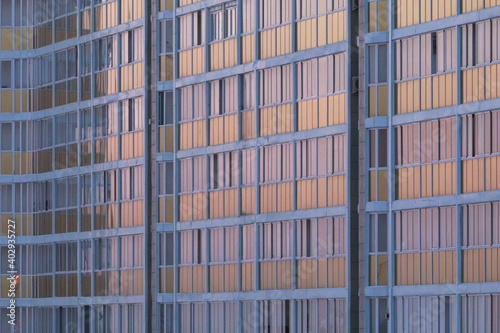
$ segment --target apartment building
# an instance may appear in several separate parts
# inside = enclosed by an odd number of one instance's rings
[[[330,0],[150,0],[1,0],[0,17],[0,213],[2,224],[0,240],[0,326],[2,332],[491,332],[500,331],[500,135],[500,111],[496,110],[500,91],[500,4],[490,0],[360,1]],[[17,289],[17,326],[8,325],[8,219],[16,222],[16,263],[20,278]]]

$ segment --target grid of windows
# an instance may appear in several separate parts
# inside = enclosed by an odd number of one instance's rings
[[[260,203],[260,213],[269,213],[293,210],[293,142],[261,147],[259,149],[259,159],[260,177],[259,181]]]
[[[121,143],[121,159],[126,159],[142,157],[144,156],[144,135],[145,137],[144,128],[144,98],[142,97],[131,98],[120,102],[121,110],[121,137],[120,135]]]
[[[77,209],[78,205],[77,195],[78,191],[78,179],[76,176],[65,179],[57,179],[54,184],[56,196],[55,201],[55,233],[61,233],[78,232],[78,213]]]
[[[143,63],[144,33],[142,27],[131,30],[121,33],[121,38],[119,44],[117,34],[97,39],[90,43],[81,44],[79,52],[76,46],[29,59],[3,60],[0,67],[2,112],[25,112],[43,110],[76,102],[79,100],[78,93],[78,62],[80,62],[80,100],[89,100],[93,91],[95,98],[119,92],[118,81],[120,77],[120,91],[125,91],[143,86]],[[122,49],[120,63],[118,57],[118,49]],[[94,75],[92,75],[92,61],[94,65]],[[120,64],[120,74],[117,72]]]
[[[206,274],[207,245],[206,232],[205,228],[200,230],[193,230],[183,231],[179,233],[180,245],[180,255],[178,267],[178,279],[179,283],[178,290],[179,293],[193,293],[206,292],[207,279],[205,278]]]
[[[114,0],[93,0],[94,26],[94,31],[99,31],[113,27],[118,24],[117,20],[118,16],[118,1]]]
[[[187,149],[194,148],[206,145],[207,138],[206,137],[206,94],[205,96],[206,88],[205,84],[199,84],[192,86],[188,86],[180,89],[180,107],[179,130],[179,149]]]
[[[199,74],[205,72],[205,11],[197,11],[179,17],[179,30],[178,75],[179,78]]]
[[[240,36],[241,44],[241,64],[252,62],[255,60],[255,6],[256,4],[254,0],[242,0],[241,5],[242,23],[241,38]]]
[[[456,124],[456,118],[445,118],[400,126],[396,127],[396,141],[397,153],[396,168],[397,178],[396,199],[409,199],[456,194]]]
[[[139,1],[127,0],[120,0],[120,6],[121,11],[120,15],[121,19],[121,24],[133,21],[138,20],[144,17],[144,13],[143,2]]]
[[[143,3],[129,0],[38,1],[34,10],[30,1],[0,1],[0,46],[3,51],[48,47],[32,59],[2,59],[0,64],[2,112],[12,113],[8,119],[17,119],[16,113],[49,109],[98,97],[80,110],[44,112],[43,119],[1,122],[1,175],[55,172],[61,178],[33,183],[1,184],[1,221],[14,216],[21,224],[22,235],[43,235],[90,231],[105,234],[101,229],[143,225],[144,210],[144,168],[140,159],[144,156],[144,100],[132,90],[143,87],[144,29],[125,30],[116,25],[140,19],[144,14]],[[179,215],[185,221],[346,205],[346,135],[311,139],[311,133],[300,133],[296,139],[264,138],[239,145],[213,147],[181,162],[180,174],[184,197]],[[283,65],[276,59],[263,66],[245,67],[250,73],[191,86],[180,88],[180,149],[198,148],[346,123],[347,85],[345,52],[305,61],[301,53],[292,64]],[[181,10],[178,23],[181,31],[178,76],[183,77],[254,61],[257,37],[260,60],[345,40],[346,4],[341,1],[286,0],[277,2],[241,0],[206,9],[201,4]],[[383,148],[388,142],[396,147],[396,200],[498,190],[496,132],[497,111],[485,111],[482,105],[480,113],[471,114],[466,110],[457,117],[408,124],[404,117],[398,119],[395,133],[372,123],[369,132],[370,201],[387,201],[384,173],[389,168]],[[459,42],[454,28],[388,42],[396,51],[396,95],[396,114],[439,108],[496,98],[496,73],[497,19],[460,26]],[[315,253],[307,243],[316,236],[309,230],[335,229],[337,218],[310,219],[240,226],[210,228],[190,237],[206,248],[222,238],[221,247],[215,246],[198,265],[205,268],[206,281],[191,284],[191,290],[235,290],[252,290],[262,288],[260,265],[265,261],[317,262],[316,278],[302,277],[296,284],[319,286],[326,281],[320,268],[324,260],[345,258],[346,252]],[[78,271],[64,253],[72,255],[74,248],[91,250],[82,255],[82,296],[94,296],[94,286],[110,285],[110,294],[140,294],[143,282],[133,283],[144,264],[123,248],[143,248],[140,237],[122,235],[102,242],[117,245],[116,264],[97,266],[98,240],[83,240],[78,243],[44,244],[32,252],[57,258],[52,271],[43,267],[25,275],[40,280],[39,295],[75,295],[70,282]],[[281,301],[189,303],[182,304],[182,330],[221,330],[221,326],[204,327],[209,315],[230,331],[238,324],[237,313],[261,310],[260,318],[242,328],[252,330],[255,322],[280,332],[296,326],[298,331],[315,330],[326,322],[320,311],[330,311],[330,300],[295,300]],[[43,331],[62,330],[64,320],[81,315],[82,331],[140,330],[143,311],[141,304],[58,307],[20,309],[22,316],[56,319],[40,321]],[[497,241],[487,242],[488,221],[497,221],[496,204],[472,204],[463,206],[462,224],[467,224],[468,240],[484,233],[486,241],[462,241],[464,281],[494,281],[494,265],[488,270],[488,256],[494,256]],[[396,256],[431,252],[431,283],[448,282],[450,243],[442,228],[453,231],[454,209],[445,207],[419,209],[414,224],[439,224],[439,243],[429,249],[418,240],[418,249],[400,249]],[[301,239],[291,236],[291,242],[304,242],[299,260],[297,252],[283,258],[260,258],[260,249],[240,234],[263,245],[261,226],[288,224],[301,231]],[[397,3],[396,28],[456,15],[455,2],[430,0],[415,4],[402,0]],[[369,74],[369,116],[387,116],[387,89],[385,45],[370,46],[368,55],[380,68]],[[173,222],[173,165],[166,154],[158,165],[158,222]],[[454,312],[454,297],[400,297],[402,310],[417,303],[419,316],[424,316],[438,302],[440,319],[426,327],[453,331],[446,313]],[[159,94],[159,152],[173,152],[173,114],[168,108],[173,99],[170,90]],[[160,81],[170,81],[169,59],[174,52],[167,43],[171,13],[163,13],[158,29],[166,38],[159,46]],[[386,1],[368,1],[368,32],[387,31]],[[368,253],[376,258],[376,285],[384,285],[384,276],[379,274],[386,251],[377,243]],[[461,2],[461,13],[494,6],[496,2],[465,0]],[[160,258],[165,278],[164,290],[174,290],[169,273],[173,268],[170,260]],[[461,165],[456,165],[457,128],[463,131]],[[174,306],[163,303],[164,327],[168,329]],[[381,325],[384,299],[376,299],[373,308]],[[243,248],[242,258],[225,257],[235,246]],[[383,228],[383,213],[376,213],[373,230]],[[75,48],[72,38],[85,34],[87,43]],[[159,10],[174,9],[170,0],[159,1]],[[344,322],[334,321],[327,330],[343,330]],[[399,314],[398,327],[412,325]],[[178,7],[192,4],[197,0],[178,0]],[[404,211],[397,211],[394,224],[404,219]],[[242,275],[232,275],[234,265],[241,265]],[[463,295],[463,304],[470,299],[477,303],[475,296]],[[80,166],[86,167],[87,174],[77,174]],[[68,40],[62,48],[51,44]],[[339,182],[330,186],[329,179],[337,177]],[[213,276],[223,276],[222,287]],[[126,91],[117,99],[108,95]],[[470,314],[463,325],[472,326]],[[273,237],[280,227],[270,227]],[[492,301],[482,294],[484,305]],[[270,280],[269,285],[281,284],[279,280]],[[419,272],[419,284],[426,280]],[[461,58],[460,68],[453,62]],[[444,266],[444,273],[435,265]]]
[[[331,288],[341,288],[346,286],[347,224],[344,216],[289,221],[283,221],[204,229],[180,231],[180,263],[178,268],[180,293],[211,292],[209,293],[248,291],[255,290],[255,258],[258,258],[258,268],[259,274],[257,290],[267,290]],[[297,247],[296,254],[293,253],[293,247]],[[254,238],[257,232],[258,239]]]
[[[94,96],[97,97],[116,93],[118,90],[117,71],[116,67],[118,66],[118,53],[117,34],[93,41],[93,49],[95,56],[94,61],[95,75]]]
[[[180,129],[179,150],[207,146],[206,125],[207,117],[209,122],[208,144],[213,145],[234,142],[239,139],[243,140],[255,137],[255,96],[257,88],[259,95],[259,130],[260,137],[294,132],[294,120],[297,119],[297,131],[309,130],[329,126],[346,124],[346,65],[345,52],[333,55],[296,63],[297,70],[296,79],[297,94],[296,98],[297,112],[295,118],[293,97],[294,83],[293,64],[262,69],[257,72],[259,79],[256,83],[254,72],[236,76],[232,76],[209,82],[181,88],[179,92],[181,101],[180,116]],[[206,99],[208,99],[210,112],[206,112]],[[238,124],[241,120],[241,134]]]
[[[199,156],[180,160],[180,185],[178,201],[179,203],[179,221],[201,220],[206,218],[207,197],[206,193],[207,187],[207,175],[206,171],[207,165],[207,160],[206,156]]]
[[[165,152],[173,152],[174,144],[174,121],[173,98],[173,91],[163,91],[158,93],[158,134],[158,152],[162,153]]]
[[[293,277],[292,268],[293,262],[292,258],[293,234],[293,221],[281,221],[279,222],[258,224],[260,249],[259,250],[259,269],[260,273],[259,280],[259,290],[265,290],[292,289],[293,283]]]
[[[173,20],[163,20],[158,22],[158,35],[159,48],[158,71],[158,81],[169,81],[173,80],[174,73],[173,58]]]
[[[120,91],[126,91],[143,87],[144,85],[144,65],[143,61],[144,57],[144,29],[142,27],[120,33],[120,41],[121,43],[120,48],[121,52],[120,73]],[[128,1],[132,4],[131,0]]]
[[[399,332],[401,331],[414,333],[424,330],[439,332],[452,332],[457,330],[457,321],[456,314],[457,300],[455,296],[449,296],[443,295],[441,296],[420,296],[396,297],[395,303],[395,330]]]
[[[158,244],[159,253],[158,262],[159,274],[158,273],[159,288],[158,289],[160,293],[174,293],[174,248],[173,244],[174,240],[173,232],[166,232],[158,234]]]
[[[378,214],[370,214],[368,218],[369,238],[369,264],[369,275],[368,286],[379,286],[388,285],[388,258],[389,260],[388,251],[388,215],[384,213],[380,213]]]
[[[205,72],[204,59],[205,50],[203,44],[207,43],[209,47],[208,71],[212,71],[234,66],[240,63],[244,64],[255,60],[255,1],[249,0],[243,0],[239,8],[236,1],[226,2],[209,8],[205,11],[194,12],[179,16],[181,27],[180,58],[178,66],[180,78]],[[292,0],[283,0],[272,2],[260,0],[258,8],[259,58],[264,59],[292,53],[292,47],[292,11],[292,7],[296,6],[296,50],[298,51],[340,42],[346,40],[346,19],[345,2],[341,0],[327,1],[296,0],[295,6]],[[205,12],[209,20],[207,37],[198,27],[204,27],[204,20]],[[239,47],[235,37],[239,34],[241,42]],[[241,28],[238,28],[238,18],[241,14]],[[242,57],[238,60],[238,47]],[[199,49],[193,47],[199,45],[203,46]],[[192,43],[193,37],[198,41]]]
[[[428,208],[419,210],[399,211],[395,213],[395,264],[396,268],[395,285],[421,285],[455,283],[457,279],[456,270],[457,219],[455,206],[450,207]]]
[[[500,93],[497,82],[497,74],[500,57],[500,41],[498,36],[500,25],[500,19],[494,19],[490,20],[482,21],[461,26],[462,39],[461,44],[462,45],[461,52],[462,61],[461,65],[462,73],[462,103],[469,103],[494,98],[498,98]]]
[[[55,93],[56,97],[55,106],[58,106],[75,102],[78,100],[77,79],[77,47],[73,47],[66,50],[55,53]]]
[[[301,289],[320,288],[337,288],[346,286],[346,274],[347,270],[346,257],[347,252],[346,243],[347,236],[346,229],[346,221],[345,217],[334,217],[332,218],[323,218],[299,220],[296,222],[297,252],[297,288]]]
[[[162,162],[158,164],[158,223],[170,222],[170,223],[174,222],[173,218],[174,204],[174,166],[173,162]]]
[[[322,332],[341,332],[346,330],[346,301],[343,299],[314,299],[312,300],[296,300],[297,312],[297,332],[305,333],[313,331]]]
[[[90,165],[92,161],[92,152],[95,151],[95,164],[118,160],[118,140],[119,128],[118,119],[120,112],[123,123],[121,129],[122,149],[121,158],[142,157],[143,119],[143,97],[139,97],[121,101],[119,113],[118,103],[111,103],[93,107],[93,116],[91,108],[80,110],[80,122],[78,126],[78,112],[70,112],[52,117],[34,121],[28,121],[0,123],[0,131],[2,136],[1,155],[1,167],[2,174],[18,174],[41,173],[73,167]],[[79,142],[81,151],[80,158],[77,153]],[[93,122],[95,127],[94,134],[92,130]]]
[[[292,0],[280,0],[272,2],[263,0],[259,0],[259,19],[260,59],[264,59],[278,56],[290,53],[292,51],[291,47],[292,43],[292,30],[291,26],[292,14]]]
[[[346,123],[346,64],[345,53],[338,54],[317,58],[297,63],[297,119],[298,131],[307,130]]]
[[[458,325],[461,325],[462,331],[477,332],[483,331],[484,332],[494,332],[500,329],[499,315],[500,315],[500,294],[492,294],[476,295],[470,294],[470,295],[461,295],[462,309],[462,316]]]
[[[238,97],[238,77],[236,76],[226,78],[210,82],[210,97],[209,136],[209,144],[214,145],[238,141],[238,128],[238,112],[239,108]]]
[[[223,68],[235,66],[237,63],[237,41],[236,37],[238,20],[237,19],[237,1],[232,1],[210,8],[209,10],[210,24],[209,22],[210,30],[209,40],[210,42],[210,71],[218,70]]]
[[[388,155],[388,133],[387,129],[382,128],[380,129],[372,129],[368,131],[369,137],[369,183],[369,201],[388,201],[388,163],[387,159]]]
[[[209,234],[210,239],[209,274],[209,282],[210,280],[209,292],[225,292],[238,291],[238,252],[239,246],[238,242],[239,238],[239,227],[227,227],[225,228],[216,228],[210,229]]]
[[[303,140],[296,142],[295,146],[296,174],[297,183],[296,195],[297,201],[296,205],[297,209],[304,209],[319,208],[345,205],[346,201],[346,160],[345,156],[346,142],[345,134],[314,139]]]
[[[118,117],[118,103],[110,103],[95,107],[93,111],[95,131],[94,135],[95,139],[94,143],[95,155],[94,159],[96,163],[101,163],[115,161],[118,159],[118,134],[119,130]]]
[[[377,44],[368,46],[369,69],[368,78],[368,117],[384,116],[388,116],[388,58],[387,56],[388,48],[387,44]],[[375,2],[379,3],[380,1]]]
[[[260,115],[260,136],[266,136],[285,133],[293,131],[293,117],[292,94],[293,87],[292,82],[292,65],[285,65],[276,67],[265,69],[259,71],[260,83],[259,85],[260,89],[259,111]]]
[[[401,114],[450,106],[457,104],[456,76],[457,60],[457,46],[456,27],[406,38],[395,41],[396,53],[396,110],[395,114]]]
[[[144,332],[143,304],[134,304],[144,293],[144,243],[140,228],[111,232],[100,229],[142,225],[144,213],[144,161],[138,160],[124,163],[118,160],[143,157],[144,103],[139,90],[113,98],[107,95],[143,87],[144,70],[142,66],[144,43],[142,1],[72,0],[65,1],[45,0],[1,0],[0,5],[0,50],[5,51],[31,50],[23,53],[4,53],[0,63],[0,103],[7,120],[0,122],[0,175],[12,175],[11,179],[4,178],[0,187],[0,217],[3,227],[0,235],[7,236],[7,219],[16,220],[16,236],[45,236],[22,241],[17,245],[19,280],[16,293],[19,298],[50,298],[43,307],[18,307],[16,329],[24,332],[81,330],[86,332],[129,331]],[[98,296],[134,296],[130,298],[115,297],[116,305],[103,305],[110,300],[101,298],[91,305],[72,306],[75,298]],[[7,271],[2,269],[1,294],[6,299],[8,290]],[[9,332],[15,329],[6,322],[7,314],[2,310],[1,331]],[[7,247],[1,247],[1,260],[7,268]],[[132,150],[127,142],[121,142],[129,133]],[[117,26],[130,21],[127,26]],[[99,96],[99,101],[89,100]]]
[[[400,28],[432,21],[456,15],[457,13],[457,3],[453,1],[428,0],[420,2],[415,2],[407,0],[398,0],[396,3],[396,28]],[[475,2],[478,0],[465,0],[461,2]]]
[[[16,297],[27,298],[74,297],[122,295],[139,295],[143,293],[143,234],[126,236],[103,238],[98,238],[91,240],[52,243],[40,245],[19,245],[17,249],[19,256],[17,263],[20,276],[19,283],[16,289]],[[3,298],[7,298],[9,286],[7,268],[1,271],[2,278],[1,293]],[[8,247],[3,245],[0,249],[2,262],[8,267]],[[94,294],[91,294],[91,280],[94,284]],[[81,266],[79,271],[78,264],[81,259]],[[78,280],[82,280],[79,286]]]
[[[500,202],[493,202],[491,203],[485,203],[464,205],[461,207],[462,215],[462,243],[463,269],[462,278],[465,283],[480,282],[492,282],[499,281],[500,277],[499,267],[497,258],[500,245],[499,231],[500,211]]]
[[[297,46],[297,51],[313,48],[346,40],[346,13],[345,9],[346,5],[344,0],[318,0],[296,0],[296,24]]]
[[[259,147],[258,165],[254,149],[241,150],[241,165],[238,151],[199,156],[180,160],[180,176],[181,182],[179,202],[180,221],[185,221],[205,219],[208,211],[208,218],[218,218],[241,215],[254,214],[255,200],[255,182],[257,167],[259,174],[259,214],[294,210],[294,201],[296,201],[296,210],[340,206],[346,205],[346,135],[338,135]],[[241,190],[237,188],[239,184],[239,167],[241,166]],[[241,213],[238,195],[241,191]],[[295,169],[293,161],[294,157],[296,161]]]
[[[500,172],[498,172],[500,163],[500,137],[497,130],[500,125],[500,111],[489,111],[487,112],[471,114],[462,116],[462,180],[462,193],[468,193],[497,190],[500,189]]]
[[[228,152],[209,155],[209,214],[209,218],[219,218],[239,215],[238,192],[239,178],[239,154],[237,150],[232,152]]]
[[[256,325],[271,332],[282,333],[289,332],[296,323],[297,332],[308,332],[312,331],[327,332],[345,332],[347,319],[346,312],[346,299],[328,299],[322,298],[314,300],[277,300],[249,301],[239,301],[182,303],[180,307],[181,324],[180,331],[187,332],[227,331],[232,332],[240,328],[242,332],[247,333],[254,332]],[[297,307],[297,318],[293,314],[293,307]],[[206,315],[208,307],[210,315],[207,321]],[[239,316],[238,308],[243,313]],[[208,320],[209,328],[205,325]]]
[[[241,83],[241,88],[237,90],[241,92],[241,117],[241,133],[240,137],[242,141],[243,140],[255,138],[256,134],[255,119],[255,105],[256,101],[255,96],[256,93],[254,88],[255,86],[255,75],[252,71],[251,73],[242,74]]]
[[[93,182],[90,175],[82,175],[79,180],[76,176],[31,184],[27,183],[5,184],[1,186],[2,197],[0,215],[7,226],[7,219],[16,219],[21,225],[19,231],[21,235],[45,235],[83,231],[98,230],[118,227],[118,210],[121,210],[121,227],[127,227],[143,225],[144,171],[143,166],[132,167],[120,169],[120,177],[117,170],[99,172],[93,173]],[[91,189],[95,189],[95,207],[92,206]],[[81,190],[81,203],[77,203],[77,192]],[[80,216],[81,222],[81,228],[79,231],[78,222]],[[118,198],[118,186],[122,195]],[[6,226],[2,234],[7,236]],[[92,216],[92,207],[95,212]]]
[[[186,221],[206,218],[206,208],[208,208],[210,218],[217,218],[238,215],[238,198],[239,156],[238,151],[231,152],[216,154],[208,156],[209,168],[209,178],[207,187],[206,167],[207,157],[202,156],[181,160],[181,172],[180,170],[181,184],[179,201],[180,215],[180,221]],[[250,202],[245,204],[246,198],[242,198],[243,206],[248,207]],[[200,204],[206,202],[208,196],[208,207]],[[242,190],[242,195],[245,195],[249,190]],[[244,162],[248,158],[244,152]],[[208,195],[205,190],[209,190]]]

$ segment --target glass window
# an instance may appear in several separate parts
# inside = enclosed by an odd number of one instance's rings
[[[201,156],[197,157],[185,159],[180,160],[180,166],[181,188],[180,192],[187,192],[198,191],[206,189],[206,156]]]
[[[292,100],[292,65],[286,65],[267,69],[261,70],[260,75],[260,105],[262,106],[277,103],[281,103]]]
[[[274,259],[287,258],[292,256],[292,245],[293,241],[292,234],[292,221],[284,221],[280,222],[264,223],[259,225],[260,247],[260,259]]]
[[[158,113],[159,121],[159,125],[173,125],[173,92],[166,91],[164,92],[158,92],[158,99],[159,115]]]
[[[500,60],[500,44],[497,37],[499,32],[500,24],[500,19],[491,19],[493,20],[482,21],[465,25],[461,27],[462,35],[462,67],[473,67],[473,66],[486,64],[495,61]]]
[[[374,333],[388,333],[388,325],[389,315],[388,302],[387,298],[375,298],[370,300],[370,331]]]
[[[1,123],[0,125],[1,143],[0,147],[2,151],[11,151],[13,146],[12,143],[13,143],[12,136],[13,138],[12,128],[12,124],[10,123]]]
[[[136,98],[129,99],[121,102],[122,106],[122,132],[132,132],[138,130],[143,129],[144,125],[144,111],[143,106],[144,102],[143,97],[138,97]]]
[[[144,166],[137,166],[133,167],[121,169],[121,200],[131,200],[141,198],[144,196]]]
[[[13,15],[12,6],[12,0],[2,0],[1,5],[1,26],[11,26],[12,24],[12,13]]]
[[[237,5],[236,0],[228,3],[214,7],[210,8],[210,13],[211,41],[225,39],[236,35],[237,27]]]
[[[263,183],[291,179],[293,166],[293,143],[285,143],[277,145],[261,147],[260,150],[260,182]]]
[[[139,60],[142,60],[143,56],[144,44],[143,37],[144,33],[142,28],[136,28],[138,29],[131,30],[121,33],[121,41],[122,45],[121,54],[121,64],[132,63]]]
[[[205,39],[204,11],[199,11],[191,13],[179,17],[179,27],[180,31],[179,36],[179,48],[182,49],[189,48],[203,44]]]
[[[116,201],[116,171],[111,169],[110,171],[100,172],[95,174],[94,179],[95,177],[96,193],[96,203],[104,203],[109,202]]]
[[[95,70],[99,71],[118,66],[117,65],[117,56],[118,52],[117,45],[117,38],[116,34],[111,36],[107,37],[97,40],[93,42],[94,47],[95,61]]]
[[[173,21],[171,20],[164,20],[166,21],[161,21],[159,22],[160,26],[160,32],[159,30],[160,35],[159,39],[160,43],[159,48],[160,46],[160,54],[171,53],[173,50]]]
[[[238,152],[236,151],[234,152],[229,152],[210,155],[210,188],[213,189],[227,188],[234,187],[238,185]]]
[[[280,0],[274,1],[260,0],[259,7],[260,12],[259,19],[261,29],[274,26],[283,24],[291,21],[292,9],[292,0]]]

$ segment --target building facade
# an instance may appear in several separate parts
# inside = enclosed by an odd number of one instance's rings
[[[331,0],[139,0],[1,0],[0,5],[0,214],[2,225],[0,236],[0,326],[2,332],[489,332],[500,332],[500,111],[495,109],[500,97],[500,4],[493,0],[359,1]],[[9,219],[16,222],[17,326],[8,324]]]
[[[149,72],[150,62],[150,5],[148,1],[116,0],[6,0],[1,2],[1,94],[0,133],[1,138],[0,191],[2,229],[1,236],[1,288],[0,332],[150,332],[150,256],[151,214],[150,162],[151,133],[149,124],[150,84]],[[8,250],[8,220],[16,221],[16,269],[20,277],[16,289],[16,325],[9,325],[7,316],[9,263],[12,258]]]

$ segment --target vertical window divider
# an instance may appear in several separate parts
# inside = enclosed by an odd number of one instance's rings
[[[116,280],[117,286],[116,285],[117,290],[117,294],[121,296],[121,285],[122,271],[123,273],[122,267],[122,263],[121,259],[122,249],[121,250],[122,242],[122,237],[116,237],[117,254],[116,255],[117,267],[112,268],[115,270],[117,275],[117,282]],[[108,238],[107,242],[110,242],[111,240],[112,239]],[[130,242],[134,242],[133,237]],[[135,263],[131,265],[133,266],[132,267],[136,264]],[[132,257],[131,260],[133,259]]]
[[[242,63],[241,60],[242,59],[241,36],[243,28],[243,15],[242,0],[237,0],[237,8],[236,12],[237,18],[236,17],[237,24],[236,37],[237,43],[237,47],[236,51],[237,55],[237,59],[236,64],[239,65]],[[237,105],[241,105],[240,103]]]
[[[260,27],[260,19],[259,21],[260,15],[259,7],[260,1],[258,0],[254,0],[255,6],[255,12],[254,33],[254,61],[260,59],[260,35],[259,31]],[[255,73],[255,79],[257,83],[259,79]],[[258,326],[258,318],[257,318],[255,323],[257,328]],[[258,97],[257,99],[256,108],[258,108]],[[257,94],[255,95],[258,95],[258,85],[256,90]],[[256,127],[256,131],[258,132],[258,127]],[[259,134],[257,133],[256,137],[259,137]],[[258,306],[257,304],[257,308],[258,310]]]
[[[261,231],[259,225],[256,221],[253,223],[254,227],[254,245],[255,243],[254,250],[254,291],[255,291],[259,290],[260,286],[260,282],[259,278],[260,272],[259,262],[260,254],[260,233]],[[258,323],[259,317],[255,318],[256,322],[255,321],[256,326],[254,327],[258,327]]]
[[[204,48],[205,57],[204,60],[205,64],[204,73],[210,72],[210,45],[211,31],[210,27],[211,19],[209,8],[206,8],[206,3],[204,8],[198,12],[198,15],[203,15],[204,19],[205,26],[205,30],[204,39],[201,44]],[[193,69],[193,56],[191,59],[191,65]],[[193,44],[191,47],[192,48],[196,47]],[[211,110],[208,107],[207,110]],[[206,112],[207,114],[210,112]]]
[[[260,198],[260,188],[259,184],[260,178],[260,152],[257,138],[261,137],[260,136],[260,125],[259,127],[260,120],[260,107],[259,103],[260,95],[260,75],[258,70],[254,70],[254,75],[256,88],[255,91],[255,103],[254,107],[255,113],[255,149],[254,147],[255,155],[255,159],[254,163],[255,167],[255,192],[254,211],[256,215],[260,213],[260,204],[259,206]],[[256,1],[257,4],[260,1]]]
[[[463,235],[463,216],[461,206],[457,202],[456,207],[456,256],[455,260],[456,264],[456,286],[462,284],[463,276],[462,277],[463,255],[462,247]],[[456,114],[456,129],[455,133],[456,137],[456,149],[455,153],[456,175],[456,191],[455,193],[457,200],[462,192],[462,161],[462,143],[464,145],[462,133],[462,117]],[[455,54],[457,58],[456,63],[456,87],[457,95],[456,105],[461,105],[462,87],[462,77],[461,73],[462,69],[462,29],[458,26],[456,29],[456,47]],[[462,318],[462,298],[457,290],[456,297],[456,303],[455,312],[456,318]],[[461,0],[457,0],[456,8],[457,14],[461,13]],[[462,332],[461,325],[457,324],[458,333]]]
[[[196,255],[198,259],[197,265],[198,264],[205,264],[205,293],[210,293],[210,268],[209,264],[210,260],[210,233],[207,227],[202,229],[199,229],[197,234],[196,241],[198,243],[197,248],[198,252]],[[201,257],[202,259],[201,253],[202,255],[201,244],[200,242],[203,236],[205,239],[205,262],[203,263]],[[200,234],[203,230],[203,234],[200,238]]]
[[[291,53],[294,53],[296,50],[296,23],[297,25],[296,19],[297,15],[296,11],[297,11],[296,5],[296,1],[294,0],[290,0],[291,10]],[[293,79],[295,83],[296,77],[294,74]],[[283,20],[280,20],[280,27],[282,23],[283,25]],[[317,25],[317,21],[316,19],[316,23]]]
[[[116,180],[117,186],[116,190],[117,192],[117,201],[116,199],[117,205],[117,228],[121,228],[122,227],[121,214],[121,208],[123,199],[122,192],[122,168],[118,168],[116,172],[116,176],[117,182]],[[133,200],[133,199],[132,195],[128,200]],[[132,172],[132,168],[129,168],[130,172]],[[117,260],[120,260],[120,256],[119,259]]]
[[[422,210],[418,210],[418,217],[419,215],[418,222],[418,231],[417,235],[418,239],[418,254],[419,270],[423,269],[422,268],[422,231],[421,233],[422,227],[422,222],[421,224],[422,216]],[[421,286],[422,283],[422,274],[420,273],[418,277],[418,281]],[[431,254],[431,261],[433,260],[432,257],[432,251]],[[431,266],[431,271],[432,269],[432,264]]]
[[[48,246],[49,249],[52,249],[51,253],[52,259],[52,266],[51,268],[50,275],[52,282],[52,293],[51,297],[54,297],[56,294],[56,273],[55,275],[56,269],[56,261],[57,257],[56,256],[56,252],[57,248],[55,243],[53,243],[49,245]],[[52,316],[53,324],[55,328],[55,316]],[[61,243],[64,244],[66,243]]]
[[[241,292],[242,290],[242,271],[241,262],[243,254],[243,229],[240,225],[237,228],[237,235],[238,245],[237,252],[238,250],[237,263],[237,271],[238,269],[237,276],[237,292]],[[240,315],[238,315],[238,318],[240,318]]]
[[[204,155],[204,160],[203,167],[205,171],[206,176],[205,181],[205,185],[203,189],[202,188],[202,193],[205,197],[205,219],[210,219],[210,177],[211,179],[210,170],[210,155]],[[215,170],[215,172],[214,177],[218,178],[217,170]],[[193,171],[193,176],[194,174],[194,165],[192,169]],[[193,209],[195,204],[193,199]],[[207,257],[207,262],[209,261],[209,257]],[[207,118],[208,116],[208,111],[206,116]],[[222,160],[222,166],[224,165]],[[208,125],[208,120],[206,122]],[[207,289],[207,293],[208,291],[210,289]],[[215,187],[214,190],[216,190]],[[224,204],[223,207],[224,209]],[[207,254],[208,256],[208,251]]]
[[[388,120],[387,143],[388,149],[387,159],[388,179],[388,205],[387,218],[388,240],[387,248],[388,256],[388,312],[392,315],[395,305],[393,297],[394,276],[396,272],[394,262],[395,257],[394,252],[395,231],[394,226],[394,216],[392,207],[392,203],[395,198],[395,191],[392,190],[396,185],[395,179],[396,151],[397,147],[396,142],[396,131],[392,128],[394,114],[396,109],[396,102],[392,95],[395,89],[394,78],[397,78],[396,71],[396,60],[393,54],[396,54],[396,45],[393,41],[393,30],[396,25],[393,22],[395,6],[391,1],[388,6],[388,31],[387,58],[387,64],[388,68],[387,75],[387,92],[388,108],[387,112]],[[388,331],[391,332],[395,326],[395,316],[391,315],[388,324]]]

